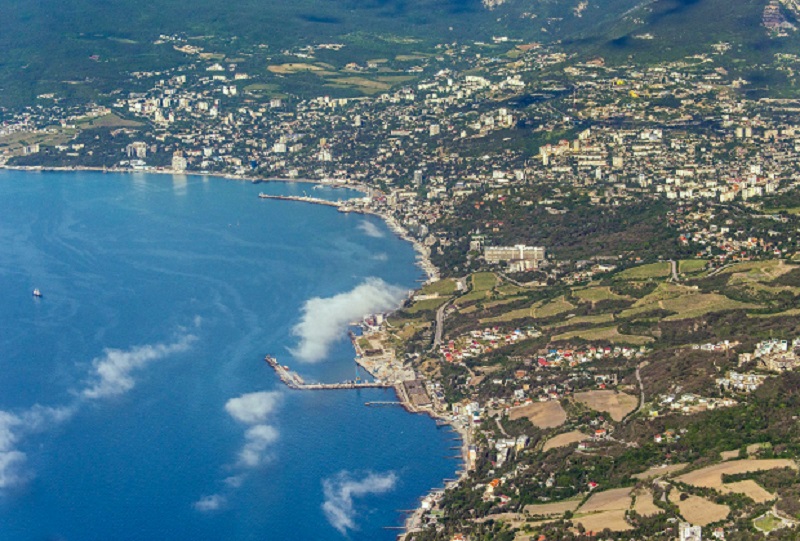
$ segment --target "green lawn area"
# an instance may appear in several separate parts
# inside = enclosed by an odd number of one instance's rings
[[[546,327],[549,329],[556,329],[573,325],[584,324],[600,324],[609,323],[614,321],[614,315],[610,313],[603,314],[588,316],[579,316],[562,321]]]
[[[513,321],[511,320],[529,318],[533,317],[534,306],[509,311],[499,316],[489,318],[481,319],[480,323],[491,323]]]
[[[639,300],[630,308],[619,313],[620,317],[625,318],[651,311],[661,309],[675,313],[664,319],[669,321],[699,317],[710,313],[741,309],[759,308],[759,305],[736,301],[718,293],[700,293],[690,287],[674,284],[664,283],[659,285],[655,291]]]
[[[143,123],[131,120],[123,119],[112,113],[98,117],[83,117],[75,122],[76,126],[84,129],[99,128],[135,127],[142,126]]]
[[[495,274],[491,272],[479,272],[481,273],[476,273],[471,276],[473,291],[486,291],[492,289],[497,283],[497,278]]]
[[[759,529],[765,532],[770,532],[782,526],[782,521],[780,520],[771,513],[769,513],[759,518],[754,520],[754,526]]]
[[[456,282],[452,279],[443,279],[426,285],[422,287],[421,294],[429,294],[452,295],[456,289]]]
[[[642,280],[658,278],[666,278],[671,274],[670,262],[660,262],[655,263],[642,265],[624,270],[617,274],[614,278],[628,280]]]
[[[484,303],[484,308],[489,309],[494,307],[512,303],[527,298],[523,296],[514,296],[516,297],[511,297],[497,300]]]
[[[439,297],[439,298],[423,300],[415,302],[405,311],[410,314],[415,314],[424,311],[435,310],[444,303],[448,301],[449,297]]]
[[[601,286],[599,287],[590,287],[573,290],[573,295],[584,301],[595,303],[600,301],[609,300],[629,300],[630,297],[619,295],[615,293],[607,286]]]
[[[696,260],[679,260],[678,271],[679,273],[683,273],[690,274],[702,272],[706,269],[707,260]]]
[[[748,314],[748,317],[755,318],[763,318],[786,317],[795,317],[800,316],[800,308],[794,308],[796,309],[791,309],[781,312],[776,313],[758,314]]]
[[[560,296],[552,301],[541,305],[535,306],[533,313],[535,318],[548,318],[571,310],[575,308],[575,306],[566,300],[564,296]]]
[[[767,260],[765,261],[749,261],[735,264],[721,271],[721,274],[746,273],[752,273],[754,276],[762,273],[770,273],[777,267],[783,266],[785,263],[780,260]]]

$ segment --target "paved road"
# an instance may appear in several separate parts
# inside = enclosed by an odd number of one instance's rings
[[[636,376],[640,389],[640,402],[639,406],[636,411],[638,412],[642,410],[645,402],[645,395],[644,388],[641,377],[640,373],[640,369],[643,364],[644,363],[640,363],[637,367],[635,372]]]
[[[677,264],[675,260],[670,260],[672,277],[673,282],[678,282],[679,278],[677,272]]]
[[[435,333],[433,347],[438,348],[441,343],[443,331],[444,319],[445,311],[449,305],[451,301],[448,301],[438,308],[436,313],[435,328]]]
[[[731,267],[734,264],[730,263],[722,266],[714,270],[707,275],[709,277],[716,276],[714,275],[718,274],[727,268]]]

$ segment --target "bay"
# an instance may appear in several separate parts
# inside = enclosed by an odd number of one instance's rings
[[[383,527],[403,524],[398,510],[413,508],[427,491],[455,473],[457,462],[447,458],[454,434],[426,416],[409,414],[399,408],[367,408],[366,400],[394,400],[393,391],[291,391],[282,386],[262,359],[269,352],[310,380],[337,382],[355,377],[352,349],[343,330],[325,348],[324,358],[311,364],[295,357],[301,338],[292,333],[310,299],[332,299],[373,285],[410,291],[422,277],[410,245],[395,236],[377,217],[341,214],[333,208],[257,198],[258,191],[335,199],[360,196],[352,191],[292,183],[255,184],[206,177],[108,173],[0,171],[0,472],[0,539],[11,541],[50,539],[108,540],[175,539],[394,539],[396,533]],[[32,297],[32,288],[41,288],[43,298]]]

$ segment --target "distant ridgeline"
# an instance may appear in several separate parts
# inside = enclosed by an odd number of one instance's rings
[[[777,54],[797,51],[795,4],[761,0],[656,0],[642,7],[636,0],[609,0],[544,2],[472,0],[301,1],[287,2],[275,0],[222,3],[206,0],[189,3],[157,1],[142,3],[129,0],[100,4],[86,0],[28,2],[8,0],[0,26],[0,46],[5,53],[0,61],[0,106],[28,105],[38,96],[54,96],[69,101],[100,101],[138,89],[138,81],[159,72],[193,64],[195,70],[217,62],[234,63],[252,75],[253,81],[277,91],[309,95],[321,91],[312,74],[293,78],[269,71],[267,65],[312,59],[340,71],[344,66],[417,55],[441,54],[444,43],[471,46],[463,54],[506,55],[531,42],[559,43],[583,59],[602,58],[606,63],[635,61],[642,63],[717,51],[729,55],[731,68],[773,87],[783,79],[771,69]],[[329,87],[326,92],[352,94],[354,90]],[[119,20],[126,20],[124,31],[120,31]]]

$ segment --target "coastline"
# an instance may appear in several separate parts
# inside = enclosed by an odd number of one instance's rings
[[[439,499],[445,491],[457,485],[468,476],[470,436],[469,430],[442,412],[437,412],[433,408],[419,409],[415,407],[406,393],[402,382],[396,382],[393,386],[398,399],[406,411],[413,414],[427,414],[439,422],[450,427],[459,436],[461,443],[461,465],[455,478],[445,482],[444,487],[432,489],[422,497],[410,515],[403,521],[402,532],[397,535],[398,540],[406,538],[408,534],[419,530],[423,527],[422,520],[430,504]],[[336,206],[340,212],[351,212],[376,215],[382,219],[393,233],[403,240],[411,243],[417,255],[417,266],[423,270],[427,277],[426,283],[439,281],[439,270],[430,260],[430,249],[410,234],[394,216],[369,208],[351,208],[346,206],[347,202],[338,203],[306,196],[272,196],[260,195],[260,197],[272,199],[295,201],[328,206]],[[373,377],[379,377],[374,367],[365,363],[362,356],[358,355],[354,361]]]
[[[83,171],[103,173],[156,174],[176,176],[187,176],[210,177],[236,181],[247,181],[255,184],[265,182],[303,183],[352,189],[367,195],[373,193],[374,189],[362,183],[352,183],[333,180],[321,180],[294,178],[263,178],[221,173],[176,171],[169,169],[152,169],[76,167],[10,166],[2,163],[0,169],[34,172],[79,172]],[[466,427],[459,424],[443,412],[438,412],[431,408],[420,409],[414,406],[406,392],[402,382],[396,382],[393,386],[399,400],[409,413],[425,413],[437,420],[437,424],[448,425],[461,439],[461,463],[455,479],[447,481],[444,487],[431,490],[421,498],[411,514],[405,518],[398,540],[420,529],[427,505],[440,497],[443,491],[459,483],[468,473],[468,466],[469,433]],[[430,261],[430,249],[411,235],[395,217],[387,212],[375,209],[368,206],[353,208],[346,207],[349,199],[341,202],[305,197],[291,197],[290,199],[317,204],[335,205],[340,211],[375,215],[382,219],[389,229],[401,239],[411,243],[416,253],[416,265],[422,269],[426,276],[426,283],[434,282],[439,279],[439,269]],[[374,377],[376,376],[359,358],[355,361]]]
[[[365,184],[358,182],[344,182],[334,179],[318,179],[275,177],[253,177],[228,173],[193,171],[178,171],[166,168],[140,169],[121,167],[108,168],[83,166],[79,167],[69,166],[60,167],[56,166],[17,166],[5,164],[0,164],[0,169],[34,172],[79,172],[83,171],[105,173],[137,174],[141,173],[180,176],[212,177],[235,181],[246,181],[255,184],[271,182],[316,184],[338,188],[347,188],[367,194],[371,192],[371,188]]]

